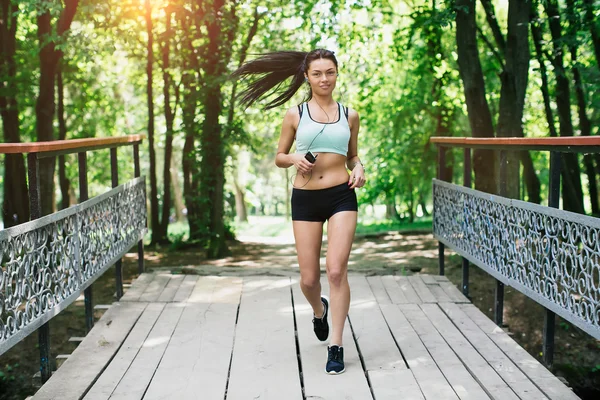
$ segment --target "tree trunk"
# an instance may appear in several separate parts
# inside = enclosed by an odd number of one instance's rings
[[[596,179],[596,172],[594,166],[594,162],[593,158],[591,154],[584,154],[583,158],[584,162],[585,170],[587,177],[588,175],[589,188],[588,186],[589,191],[591,206],[591,213],[595,216],[599,216],[600,214],[599,204],[598,187]]]
[[[586,103],[584,86],[577,62],[578,58],[578,50],[577,33],[581,24],[578,17],[575,13],[576,10],[574,0],[567,0],[566,5],[567,5],[566,12],[569,23],[569,39],[567,42],[571,58],[574,82],[577,100],[579,125],[581,136],[591,136],[591,123],[586,110]],[[583,157],[586,174],[588,178],[591,207],[593,216],[600,213],[598,201],[598,192],[596,178],[596,173],[594,167],[594,162],[591,154],[584,154]]]
[[[539,178],[537,174],[532,160],[529,152],[525,151],[520,152],[521,158],[521,163],[523,166],[523,178],[525,182],[527,189],[528,198],[527,199],[528,202],[539,204],[541,203],[541,186]]]
[[[594,51],[594,53],[598,67],[600,69],[600,35],[598,31],[595,19],[594,0],[584,0],[586,9],[585,16],[585,21],[589,28],[591,33]]]
[[[456,0],[455,6],[456,10],[456,36],[459,70],[463,84],[468,113],[469,121],[473,137],[494,137],[494,130],[490,110],[486,99],[484,78],[481,66],[477,44],[477,31],[475,7],[475,0]],[[474,150],[473,165],[475,176],[475,188],[488,193],[497,193],[497,175],[494,151],[486,150]]]
[[[1,87],[0,98],[0,112],[2,120],[4,139],[8,143],[16,143],[20,142],[19,112],[16,97],[17,92],[16,81],[16,64],[15,60],[17,21],[16,12],[18,8],[9,0],[2,0],[0,12],[0,75],[4,78],[0,82]],[[2,211],[2,216],[5,228],[27,222],[30,216],[25,164],[23,154],[12,154],[4,156],[4,185]]]
[[[6,228],[24,223],[28,221],[30,217],[29,201],[28,194],[27,185],[25,164],[23,155],[19,154],[4,155],[5,168],[3,205],[2,216],[5,229]],[[7,123],[3,116],[3,126],[6,134]]]
[[[152,236],[151,243],[154,245],[160,243],[161,231],[161,227],[159,221],[159,214],[158,193],[156,171],[156,154],[154,146],[155,127],[154,122],[153,76],[154,53],[153,52],[153,35],[152,6],[150,0],[145,0],[145,17],[147,37],[147,44],[146,48],[147,52],[146,72],[147,76],[147,86],[146,90],[147,94],[148,122],[147,129],[149,153],[150,197],[150,223],[152,231]]]
[[[505,41],[498,23],[493,5],[490,0],[480,0],[485,10],[487,20],[492,30],[499,52],[505,59],[501,76],[502,88],[499,122],[497,128],[497,136],[512,136],[523,137],[522,120],[525,94],[527,85],[530,55],[527,37],[528,32],[526,22],[529,17],[526,1],[509,1],[508,37]],[[519,198],[519,161],[524,166],[524,179],[531,202],[539,203],[541,201],[540,194],[540,181],[535,172],[529,152],[512,153],[508,153],[508,177],[513,177],[508,183],[508,197]]]
[[[574,136],[573,128],[571,116],[570,99],[570,88],[569,79],[564,68],[563,57],[563,46],[564,40],[562,36],[561,20],[558,7],[556,0],[547,0],[544,5],[549,18],[550,29],[554,48],[552,61],[556,78],[556,104],[559,117],[560,135],[565,137]],[[563,153],[562,157],[563,161],[563,168],[561,169],[563,180],[562,190],[563,204],[564,209],[570,211],[585,214],[583,203],[583,195],[578,158],[578,154],[567,153]]]
[[[257,6],[254,11],[254,18],[253,23],[249,31],[245,41],[240,51],[240,56],[238,62],[238,68],[242,66],[247,56],[247,51],[251,43],[253,38],[256,34],[258,29],[258,23],[260,19],[260,15],[258,12]],[[235,103],[237,87],[237,80],[233,82],[232,90],[229,103],[229,107],[227,123],[227,131],[229,136],[233,129],[234,116],[235,110]]]
[[[199,196],[197,180],[197,174],[195,173],[196,155],[195,141],[196,137],[194,118],[193,112],[196,108],[195,102],[197,97],[194,89],[188,87],[190,94],[184,94],[184,106],[182,113],[186,135],[183,149],[182,162],[184,190],[183,190],[186,208],[191,241],[197,241],[201,239],[204,232],[198,213],[198,206]]]
[[[423,214],[424,217],[428,217],[430,216],[430,212],[427,209],[426,203],[424,198],[422,197],[424,196],[420,196],[419,199],[419,204],[421,207]]]
[[[37,141],[50,141],[54,139],[53,125],[55,112],[55,81],[57,66],[63,53],[56,49],[55,43],[49,39],[52,32],[50,11],[47,11],[37,17],[38,33],[38,38],[40,45],[40,69],[39,92],[36,104],[36,125]],[[40,192],[42,215],[52,214],[55,208],[53,203],[54,183],[55,157],[40,159],[39,168]],[[59,37],[63,36],[70,26],[78,6],[79,0],[65,0],[65,6],[57,22],[57,33]]]
[[[166,25],[162,50],[163,90],[165,121],[166,127],[164,157],[163,180],[163,191],[162,216],[159,233],[158,231],[156,239],[158,243],[169,243],[167,235],[171,206],[171,171],[170,173],[173,144],[173,135],[174,131],[173,126],[175,116],[175,112],[171,106],[171,96],[170,91],[172,83],[172,78],[169,71],[170,65],[170,43],[173,33],[171,26],[171,16],[172,14],[170,5],[168,4],[165,11],[166,15]]]
[[[408,212],[409,214],[409,223],[413,223],[414,221],[414,211],[415,207],[414,188],[412,184],[412,182],[409,186]]]
[[[196,73],[199,69],[198,56],[193,45],[191,29],[186,13],[178,13],[181,28],[186,34],[183,39],[182,51],[184,63],[182,77],[182,119],[185,138],[182,155],[183,189],[189,229],[189,239],[193,242],[201,242],[206,230],[198,214],[198,207],[201,197],[198,187],[198,177],[196,156],[197,152],[196,140],[198,135],[195,119],[196,115],[199,111],[197,106],[198,96],[198,85],[196,79]]]
[[[528,0],[509,0],[507,37],[505,49],[505,59],[504,68],[500,75],[501,83],[501,91],[497,132],[497,137],[523,137],[522,119],[529,67],[529,61],[530,57],[528,32],[529,8],[525,6]],[[527,157],[529,153],[507,152],[507,178],[506,187],[508,192],[504,194],[511,198],[519,198],[520,177],[519,170],[520,158]]]
[[[51,33],[51,16],[49,10],[37,17],[38,27],[38,37],[41,48],[39,56],[40,58],[40,69],[39,92],[36,104],[36,123],[37,141],[49,141],[54,140],[53,124],[55,109],[55,96],[54,89],[55,85],[56,65],[55,47],[53,42],[48,42],[48,37]],[[54,206],[52,203],[54,188],[54,173],[56,161],[55,157],[47,157],[39,160],[39,170],[40,192],[42,215],[50,214],[54,212]]]
[[[195,146],[196,132],[190,132],[189,129],[195,129],[187,126],[187,130],[183,150],[183,155],[182,164],[184,179],[184,196],[187,212],[187,216],[190,233],[190,240],[195,241],[201,240],[205,231],[204,227],[201,223],[198,213],[198,203],[200,198],[200,194],[198,190],[198,182],[196,170],[196,151]],[[184,120],[193,120],[193,115],[189,112],[189,108],[196,108],[194,104],[186,107],[188,111],[184,110]],[[186,98],[196,100],[196,95],[183,96]],[[188,124],[194,125],[193,122],[188,122]]]
[[[177,167],[175,163],[173,157],[171,160],[171,167],[170,171],[171,175],[171,182],[172,186],[175,216],[177,222],[181,222],[184,220],[183,211],[185,204],[183,200],[183,193],[180,185],[179,180],[177,173]]]
[[[237,221],[240,222],[248,222],[248,215],[246,206],[245,201],[245,197],[243,189],[237,180],[234,180],[235,194],[235,206]]]
[[[530,11],[530,20],[532,36],[535,49],[535,54],[540,68],[541,84],[541,88],[544,104],[545,114],[548,125],[550,137],[558,137],[555,125],[553,113],[550,100],[549,87],[547,74],[547,70],[543,54],[544,54],[542,49],[543,35],[537,10],[537,3],[532,0]]]
[[[65,140],[67,131],[64,106],[64,91],[63,76],[60,64],[57,73],[58,107],[57,114],[59,125],[59,140]],[[65,154],[58,157],[59,183],[61,191],[61,209],[67,209],[70,205],[70,183],[66,175],[66,167]]]
[[[247,222],[248,220],[247,211],[245,203],[245,198],[244,189],[236,179],[234,182],[235,192],[236,214],[238,222]],[[253,23],[251,27],[240,51],[238,66],[239,67],[243,64],[246,58],[248,49],[258,29],[258,24],[260,17],[257,6],[254,11],[254,16]],[[225,139],[227,139],[234,136],[234,125],[235,105],[237,86],[237,81],[234,81],[232,85],[232,89],[230,98],[227,122],[225,134]],[[236,162],[233,173],[235,177],[238,173],[239,163]]]
[[[386,197],[386,218],[392,220],[396,221],[400,221],[401,219],[396,207],[395,200],[395,196],[390,196]]]
[[[446,57],[443,53],[441,40],[443,33],[440,25],[431,23],[428,27],[427,38],[427,54],[429,61],[429,72],[434,78],[432,90],[432,103],[438,103],[435,110],[436,120],[436,127],[434,136],[450,136],[450,126],[452,110],[447,105],[444,89],[446,82],[447,73],[445,73],[439,78],[436,77],[436,71],[440,68]],[[444,152],[445,165],[441,166],[441,171],[440,179],[450,181],[453,174],[453,167],[452,158],[446,156],[451,153],[448,148],[442,147],[438,150]],[[437,9],[436,0],[432,0],[432,17],[437,18]],[[429,140],[425,146],[425,151],[429,150]],[[427,164],[430,162],[422,160]]]
[[[495,40],[498,47],[501,55],[505,55],[507,43],[506,42],[499,26],[495,13],[494,5],[492,4],[491,0],[481,0],[481,3],[485,11],[486,17],[487,22],[491,29]],[[509,6],[510,8],[510,1]]]
[[[446,114],[447,117],[449,110],[443,105],[439,107],[439,110],[436,117],[436,125],[435,136],[451,136],[449,129],[445,120],[444,119]],[[452,153],[449,148],[443,147],[439,150],[444,152],[443,158],[446,162],[445,165],[441,166],[440,175],[439,179],[444,180],[451,181],[453,174],[453,161],[452,157],[449,157]]]
[[[234,171],[233,172],[233,181],[235,202],[234,206],[236,211],[236,218],[238,222],[248,222],[248,215],[245,196],[248,172],[251,164],[251,153],[245,150],[241,150],[237,152]],[[285,203],[287,204],[287,199]]]
[[[600,68],[600,34],[597,26],[595,17],[594,0],[584,0],[585,4],[585,17],[584,15],[585,24],[589,27],[591,34],[595,57],[598,68]],[[596,173],[600,175],[600,154],[594,154],[594,158],[596,165]]]
[[[200,215],[207,219],[210,228],[207,258],[219,258],[224,256],[229,252],[225,241],[224,212],[224,174],[225,158],[222,127],[218,120],[222,110],[221,78],[225,71],[221,42],[223,20],[220,16],[224,15],[224,0],[214,0],[211,15],[207,22],[208,44],[208,50],[205,68],[205,89],[203,97],[205,116],[202,126],[202,147],[200,189],[206,200],[201,203]]]

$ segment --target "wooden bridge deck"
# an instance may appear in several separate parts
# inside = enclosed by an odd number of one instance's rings
[[[351,276],[352,303],[344,334],[346,373],[336,376],[325,375],[326,344],[317,340],[312,331],[312,313],[299,288],[296,277],[217,277],[156,273],[141,275],[121,300],[107,311],[71,356],[36,394],[33,399],[143,399],[147,400],[224,399],[328,399],[407,399],[578,399],[571,390],[532,357],[467,300],[445,277],[422,275],[408,276]]]

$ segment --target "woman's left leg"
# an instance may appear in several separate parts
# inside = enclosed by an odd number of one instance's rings
[[[347,274],[348,262],[357,223],[357,211],[341,211],[330,217],[328,222],[327,229],[328,243],[326,261],[327,274],[330,287],[330,312],[332,319],[332,327],[330,339],[330,344],[335,345],[342,346],[343,329],[348,312],[350,303],[350,291]]]

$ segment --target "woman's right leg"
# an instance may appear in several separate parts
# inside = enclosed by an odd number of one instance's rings
[[[293,227],[300,272],[300,287],[307,300],[313,309],[313,313],[318,317],[322,316],[324,311],[324,307],[321,301],[320,266],[320,255],[322,242],[323,226],[323,222],[301,221],[293,221]]]

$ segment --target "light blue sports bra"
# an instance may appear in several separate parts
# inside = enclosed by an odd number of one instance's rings
[[[326,123],[317,122],[312,119],[307,102],[298,106],[300,117],[300,121],[296,133],[296,153],[305,153],[309,151],[316,153],[323,152],[341,154],[339,155],[347,156],[350,137],[350,130],[348,120],[348,109],[338,103],[338,119],[336,122]]]

